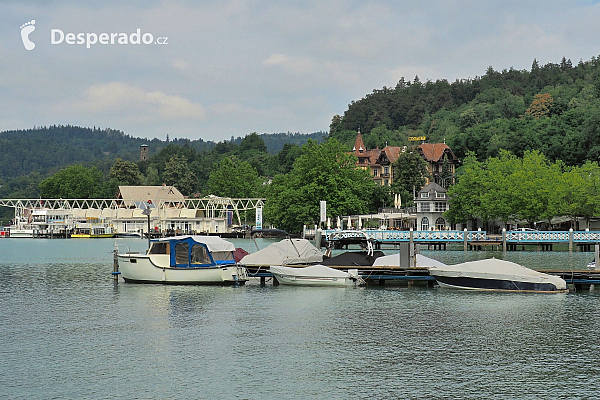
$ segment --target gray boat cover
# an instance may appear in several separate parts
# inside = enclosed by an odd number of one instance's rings
[[[434,268],[430,269],[430,274],[435,276],[456,277],[464,277],[484,279],[504,280],[513,281],[537,283],[553,283],[558,290],[564,290],[567,286],[565,281],[559,277],[539,272],[525,267],[519,264],[494,258],[468,262],[447,266]]]
[[[393,254],[391,255],[385,256],[377,258],[373,264],[373,266],[393,266],[398,267],[400,264],[399,254]],[[417,254],[416,263],[418,267],[443,267],[447,265],[435,259],[426,257],[420,254]]]
[[[244,265],[255,265],[259,266],[270,265],[295,265],[321,263],[323,259],[322,253],[306,239],[285,239],[280,242],[274,243],[263,249],[254,253],[248,254],[241,259],[240,263]]]

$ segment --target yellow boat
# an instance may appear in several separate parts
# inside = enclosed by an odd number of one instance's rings
[[[97,227],[90,227],[92,228],[86,227],[76,228],[75,232],[71,234],[71,238],[113,238],[115,235],[111,227],[99,226]]]

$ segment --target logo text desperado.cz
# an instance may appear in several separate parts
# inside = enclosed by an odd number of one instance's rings
[[[106,45],[112,45],[116,44],[120,45],[135,44],[133,45],[146,44],[144,45],[154,44],[167,45],[168,37],[158,37],[155,42],[154,37],[151,33],[141,34],[139,27],[135,32],[130,34],[122,33],[102,33],[98,34],[94,33],[65,33],[59,29],[51,29],[51,44],[54,45],[65,43],[69,45],[81,45],[85,44],[88,49],[93,45],[97,44]]]

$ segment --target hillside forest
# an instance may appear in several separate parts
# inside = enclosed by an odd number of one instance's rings
[[[265,209],[265,216],[282,228],[297,229],[303,223],[312,223],[318,214],[318,192],[323,197],[332,197],[331,208],[339,215],[373,211],[389,202],[392,191],[398,192],[401,182],[390,188],[376,187],[366,174],[348,172],[355,167],[352,158],[345,157],[351,149],[359,129],[368,148],[409,145],[408,136],[425,136],[430,143],[446,142],[461,161],[467,161],[468,168],[460,167],[456,173],[457,191],[462,180],[474,186],[478,180],[469,180],[467,175],[486,168],[497,160],[510,161],[512,168],[526,168],[525,157],[534,158],[553,170],[557,168],[564,174],[583,168],[588,173],[596,174],[600,151],[600,58],[593,57],[588,61],[580,61],[575,65],[564,57],[560,62],[541,65],[534,59],[530,70],[505,69],[498,71],[490,66],[483,76],[449,82],[445,80],[421,82],[417,75],[412,81],[403,78],[392,88],[384,87],[350,103],[344,114],[333,116],[328,136],[322,132],[309,135],[291,134],[259,135],[255,133],[219,143],[181,139],[166,141],[133,138],[117,130],[58,126],[0,133],[0,198],[43,197],[79,197],[78,186],[65,183],[87,180],[92,188],[83,195],[93,197],[113,197],[119,184],[174,184],[187,196],[203,196],[209,194],[237,197],[266,197],[271,209]],[[456,222],[496,215],[494,210],[473,207],[461,210],[455,200],[455,212],[447,217]],[[139,144],[148,144],[150,151],[149,161],[139,161]],[[343,190],[357,180],[365,182],[352,190],[365,192],[357,196]],[[402,179],[423,182],[420,166],[417,179],[402,171]],[[461,191],[460,204],[471,204]],[[511,218],[510,211],[502,210],[502,219]],[[348,198],[333,196],[333,192],[345,192]],[[412,165],[400,159],[394,173],[402,165]],[[595,205],[585,213],[596,214]],[[537,215],[528,215],[527,220],[536,220]],[[289,203],[288,198],[296,199],[297,203]],[[326,178],[338,174],[338,179]]]

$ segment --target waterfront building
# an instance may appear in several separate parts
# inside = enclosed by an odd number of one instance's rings
[[[174,186],[121,186],[115,199],[0,199],[0,206],[15,208],[14,224],[10,231],[19,229],[26,230],[30,238],[34,235],[51,237],[85,228],[103,227],[117,234],[148,233],[148,217],[144,212],[150,210],[150,229],[155,233],[201,233],[216,234],[231,233],[235,224],[240,225],[244,222],[239,213],[243,211],[253,210],[264,205],[264,198],[252,198],[236,199],[211,196],[189,199],[182,195]]]
[[[417,226],[417,230],[425,231],[434,230],[447,230],[452,228],[443,216],[443,214],[448,208],[447,190],[435,182],[431,182],[421,189],[417,194],[414,200],[416,206]]]
[[[393,165],[398,159],[400,154],[410,150],[407,146],[386,146],[382,149],[367,149],[365,145],[359,129],[352,152],[358,159],[356,164],[358,168],[368,171],[374,181],[381,186],[390,186],[394,179]],[[426,183],[434,182],[443,187],[447,187],[454,182],[455,167],[458,163],[458,159],[447,144],[443,143],[422,143],[417,147],[417,151],[427,163],[427,168],[432,180],[428,179]]]

